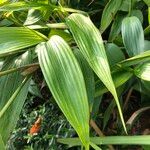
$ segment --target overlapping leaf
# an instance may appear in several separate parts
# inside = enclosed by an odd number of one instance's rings
[[[3,56],[5,56],[9,54],[16,53],[23,49],[28,47],[33,46],[45,40],[46,37],[41,34],[40,33],[30,29],[22,27],[1,27],[0,30],[0,57]]]
[[[0,90],[1,88],[0,97],[0,133],[5,144],[10,136],[10,134],[13,130],[16,124],[23,105],[26,98],[27,92],[28,92],[29,80],[27,81],[26,79],[23,83],[24,78],[20,73],[19,71],[18,71],[11,74],[0,77]],[[30,63],[31,59],[31,56],[29,52],[27,52],[22,55],[22,56],[15,58],[12,59],[8,58],[3,65],[2,71],[13,67],[17,67]]]
[[[122,1],[123,0],[110,0],[105,7],[102,14],[101,22],[100,31],[103,32],[104,32],[107,27],[109,26],[115,15],[119,9],[121,5]]]
[[[78,134],[84,146],[88,149],[89,143],[89,109],[85,85],[82,73],[76,59],[67,43],[60,37],[55,35],[56,36],[52,36],[48,42],[39,44],[37,48],[39,61],[40,65],[46,81],[52,93],[52,94],[60,108],[65,115],[68,120],[74,128]]]
[[[149,61],[150,59],[150,50],[147,50],[147,51],[135,56],[125,60],[119,63],[119,65],[123,66],[124,67],[125,67],[137,64],[143,62]]]
[[[50,8],[48,9],[52,10],[52,8],[56,8],[54,6],[49,4],[48,6],[48,4],[44,4],[35,2],[25,2],[21,1],[23,2],[15,2],[4,5],[0,7],[0,11],[13,11],[26,10],[32,8],[38,9],[45,8],[45,9]]]
[[[94,71],[104,84],[113,95],[115,98],[118,108],[121,119],[122,122],[125,130],[126,130],[125,125],[118,98],[116,92],[115,88],[111,75],[105,50],[103,43],[103,41],[98,29],[96,28],[89,18],[80,14],[71,14],[66,20],[66,22],[68,26],[72,33],[75,40],[78,45],[79,48],[83,55],[86,59],[89,64]]]
[[[122,36],[125,47],[129,56],[134,56],[139,54],[143,52],[144,50],[144,34],[142,26],[140,20],[136,17],[127,17],[123,20],[122,25]]]
[[[134,71],[136,76],[137,76],[142,79],[148,81],[150,81],[150,62],[149,62],[142,64],[136,67]]]

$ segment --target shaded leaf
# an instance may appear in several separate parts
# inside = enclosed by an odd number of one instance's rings
[[[108,45],[107,43],[105,47],[106,49],[106,53],[108,58],[109,64],[111,67],[112,67],[118,63],[119,62],[125,59],[125,57],[121,49],[119,48],[121,47],[119,47],[113,43],[108,43]]]
[[[120,14],[118,14],[115,19],[111,27],[111,30],[109,36],[109,41],[113,41],[118,35],[121,31],[121,27],[122,21],[126,15]]]
[[[150,6],[150,0],[142,0],[149,6]]]
[[[39,62],[46,81],[52,93],[52,94],[60,108],[66,117],[67,119],[74,128],[78,134],[84,146],[89,146],[89,109],[85,85],[82,73],[76,59],[67,43],[60,37],[58,36],[52,36],[48,42],[39,44],[37,48],[38,52]]]
[[[132,77],[133,73],[132,72],[122,71],[118,71],[120,72],[116,72],[112,74],[112,77],[116,88],[120,86],[126,82]],[[108,92],[108,90],[104,85],[102,82],[98,81],[96,84],[95,95],[95,97],[97,97],[107,92]]]
[[[75,48],[74,53],[78,61],[82,71],[84,77],[86,88],[88,98],[89,102],[90,109],[91,111],[92,107],[94,100],[95,87],[94,74],[88,63],[83,56],[81,52],[77,49],[76,50]]]
[[[100,31],[103,32],[105,31],[108,26],[109,26],[118,10],[119,10],[120,6],[121,6],[122,0],[110,0],[105,7],[102,14],[101,22]]]
[[[122,33],[122,36],[125,47],[129,56],[134,56],[139,54],[143,52],[144,48],[144,34],[143,29],[141,23],[137,17],[127,17],[123,20],[122,25],[122,30],[121,28]]]
[[[11,74],[0,77],[0,89],[1,87],[0,97],[1,101],[0,102],[0,133],[5,144],[6,144],[7,141],[16,124],[23,105],[28,91],[29,82],[24,81],[24,83],[22,83],[24,78],[20,73],[19,71],[18,71]],[[2,71],[10,68],[22,66],[22,65],[30,63],[31,59],[31,56],[29,52],[27,52],[25,53],[19,57],[15,57],[12,59],[8,58],[4,63],[2,69]],[[3,111],[6,109],[7,107],[7,111]],[[8,130],[3,130],[6,129]]]
[[[98,29],[96,28],[89,18],[80,14],[71,14],[66,20],[66,22],[70,29],[76,42],[78,45],[80,50],[87,61],[91,67],[104,84],[113,95],[115,98],[118,108],[121,119],[123,125],[125,130],[126,130],[123,117],[120,106],[119,102],[115,88],[114,83],[113,83],[108,62],[105,50],[103,43],[103,41]]]

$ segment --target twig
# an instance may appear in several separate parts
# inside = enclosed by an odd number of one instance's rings
[[[99,136],[105,136],[98,126],[97,125],[93,119],[90,120],[90,125],[95,131]],[[112,145],[108,145],[109,149],[111,150],[115,150],[113,146]]]

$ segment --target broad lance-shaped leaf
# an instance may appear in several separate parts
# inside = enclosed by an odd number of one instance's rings
[[[125,67],[137,64],[143,62],[149,61],[150,59],[150,50],[149,50],[147,51],[146,51],[140,54],[125,60],[120,62],[120,63],[117,64],[120,66],[121,66]]]
[[[4,56],[8,56],[8,54],[16,53],[20,51],[25,48],[33,46],[45,40],[46,37],[38,32],[35,31],[24,27],[1,27],[0,30],[0,57]]]
[[[110,0],[105,7],[102,14],[101,22],[100,31],[103,32],[104,32],[107,27],[109,26],[115,15],[119,9],[122,3],[122,0]]]
[[[37,46],[38,56],[40,65],[46,81],[51,92],[57,103],[64,114],[70,123],[74,128],[78,134],[82,142],[85,147],[89,147],[89,109],[86,91],[85,85],[82,73],[76,59],[67,43],[60,37],[55,35],[51,37],[49,41],[46,43],[42,43]]]
[[[135,75],[140,78],[147,81],[150,81],[150,62],[145,62],[147,63],[144,63],[138,66],[134,69]]]
[[[24,78],[20,73],[19,71],[18,71],[11,74],[6,75],[2,77],[0,77],[0,90],[1,88],[0,97],[0,133],[2,137],[4,144],[6,144],[8,139],[16,124],[18,119],[25,100],[28,92],[29,80],[26,82],[24,82],[22,87],[16,95],[12,95],[17,91],[18,88],[22,83],[24,79]],[[30,63],[32,58],[30,52],[25,52],[25,53],[18,57],[13,57],[12,60],[10,56],[8,59],[5,60],[5,61],[2,67],[2,71],[12,68],[17,67],[19,67]]]
[[[129,56],[134,56],[139,54],[143,52],[144,52],[144,34],[142,26],[140,20],[136,17],[127,17],[123,20],[122,25],[122,36],[125,47]]]
[[[11,2],[13,3],[9,3],[4,5],[0,7],[0,11],[14,11],[25,10],[33,8],[38,9],[49,9],[50,11],[54,9],[55,7],[56,9],[56,6],[49,4],[44,4],[36,2]]]
[[[68,26],[71,31],[76,42],[83,55],[86,59],[91,67],[104,84],[112,94],[114,97],[116,101],[121,119],[123,125],[126,132],[126,129],[122,113],[121,108],[119,102],[114,84],[112,79],[108,62],[102,38],[99,31],[94,25],[89,18],[83,15],[79,14],[71,14],[66,20],[66,22]]]
[[[78,61],[84,77],[86,88],[88,98],[90,109],[91,112],[92,108],[92,107],[94,100],[95,86],[94,75],[93,71],[90,67],[88,63],[85,58],[84,58],[82,54],[79,50],[80,49],[76,49],[72,52],[74,52],[74,54],[76,57]]]

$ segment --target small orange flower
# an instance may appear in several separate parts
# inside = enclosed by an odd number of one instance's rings
[[[42,118],[43,117],[39,116],[35,123],[34,123],[30,129],[29,134],[33,135],[39,133],[41,126]]]

